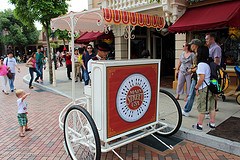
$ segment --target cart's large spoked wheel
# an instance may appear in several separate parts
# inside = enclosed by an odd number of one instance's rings
[[[72,159],[76,160],[80,159],[89,160],[99,160],[101,156],[101,146],[98,132],[95,124],[91,116],[90,115],[83,107],[79,106],[71,106],[66,113],[64,120],[64,137],[67,150]]]
[[[236,98],[236,102],[240,105],[240,93],[239,93]]]
[[[178,102],[172,94],[165,90],[161,89],[160,88],[159,106],[158,104],[159,110],[159,122],[161,122],[161,124],[160,124],[163,128],[158,133],[164,136],[169,136],[175,134],[179,129],[182,123],[182,114],[180,106]]]

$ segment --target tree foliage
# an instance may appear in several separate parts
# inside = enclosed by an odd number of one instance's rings
[[[59,40],[63,40],[64,47],[65,47],[66,41],[70,41],[71,39],[71,38],[68,31],[67,30],[63,30],[57,29],[54,33],[55,36],[58,37]]]
[[[50,49],[49,35],[50,35],[49,31],[50,25],[50,20],[53,18],[57,17],[66,13],[68,8],[68,4],[66,2],[70,0],[10,0],[11,3],[15,5],[15,9],[14,11],[18,18],[24,23],[29,25],[35,21],[39,21],[43,26],[45,33],[46,31],[47,43],[47,52],[49,68],[49,73],[50,83],[52,83],[53,82],[52,67]]]
[[[11,45],[15,47],[17,46],[20,47],[26,47],[27,45],[36,43],[38,41],[39,33],[33,24],[29,26],[24,25],[24,24],[15,17],[12,10],[5,10],[4,12],[0,12],[0,31],[4,31],[6,32],[5,35],[0,35],[1,43],[3,43],[5,45]]]

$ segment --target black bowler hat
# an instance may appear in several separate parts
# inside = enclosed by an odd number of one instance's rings
[[[110,51],[111,49],[109,45],[105,42],[102,42],[97,45],[96,46],[97,49],[101,51]]]

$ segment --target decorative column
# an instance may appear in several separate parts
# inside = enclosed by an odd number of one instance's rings
[[[123,37],[125,30],[125,26],[117,25],[119,26],[113,26],[113,28],[112,28],[115,38],[115,58],[116,60],[127,59],[128,57],[128,49],[127,40]]]

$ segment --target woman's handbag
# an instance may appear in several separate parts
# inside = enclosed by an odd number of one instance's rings
[[[32,64],[28,63],[26,63],[25,66],[28,67],[33,67]]]
[[[13,77],[13,75],[10,70],[9,70],[7,74],[7,77],[10,79],[14,78]]]

